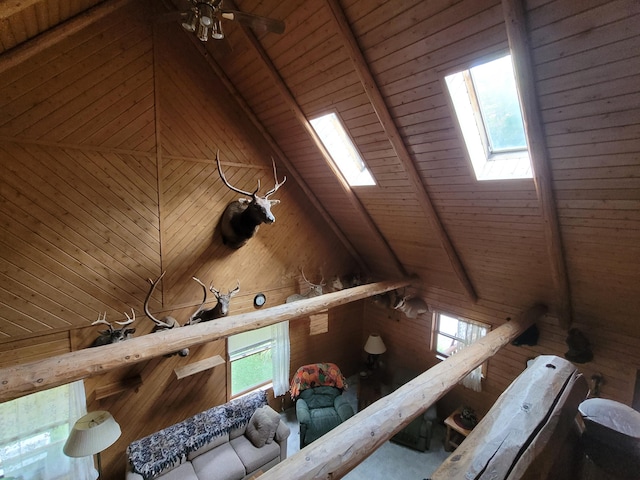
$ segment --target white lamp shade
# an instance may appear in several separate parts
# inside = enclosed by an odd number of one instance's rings
[[[76,421],[63,448],[63,452],[70,457],[82,457],[96,454],[104,450],[113,444],[121,436],[121,430],[119,425],[110,413],[105,411],[95,411],[87,414]]]
[[[384,353],[386,351],[386,347],[383,342],[379,334],[375,333],[370,334],[364,347],[365,352],[376,355]]]

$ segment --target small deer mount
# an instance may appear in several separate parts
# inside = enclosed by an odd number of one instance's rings
[[[295,294],[291,295],[286,298],[285,303],[289,303],[314,297],[319,296],[323,294],[323,287],[326,285],[323,276],[319,284],[315,284],[309,281],[304,274],[303,269],[301,269],[301,272],[304,282],[308,285],[309,289],[306,293],[302,294]]]
[[[281,182],[278,182],[275,162],[272,160],[275,186],[263,196],[257,195],[260,188],[260,179],[254,192],[245,191],[232,186],[227,180],[221,168],[218,151],[216,155],[217,166],[220,178],[228,188],[249,198],[241,198],[228,204],[221,217],[219,224],[224,244],[234,249],[238,249],[247,243],[250,238],[254,236],[261,224],[270,224],[275,222],[275,218],[271,211],[271,207],[279,203],[279,200],[270,200],[269,196],[275,193],[286,181],[286,175]]]
[[[207,287],[198,278],[194,277],[192,278],[202,286],[204,293],[204,298],[200,307],[191,316],[186,325],[193,325],[201,322],[205,322],[227,316],[229,311],[230,301],[233,296],[238,293],[240,289],[239,280],[237,281],[237,285],[233,290],[229,290],[226,294],[223,294],[214,287],[213,283],[210,284],[209,289],[215,296],[217,300],[217,304],[213,308],[205,309],[202,308],[207,299]]]
[[[125,311],[125,316],[127,317],[127,321],[123,322],[114,322],[122,326],[122,328],[114,328],[112,324],[106,320],[106,311],[101,315],[99,312],[97,320],[92,323],[92,325],[104,324],[108,326],[107,330],[99,331],[99,337],[92,343],[90,347],[95,347],[124,341],[132,337],[136,330],[135,328],[124,328],[125,326],[135,322],[135,313],[132,308],[132,318]]]
[[[398,298],[393,308],[397,310],[401,311],[409,318],[413,319],[418,317],[418,316],[431,311],[427,303],[420,297],[403,296]]]

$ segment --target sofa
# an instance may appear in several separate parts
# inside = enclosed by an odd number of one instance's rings
[[[287,457],[287,439],[290,433],[289,427],[281,420],[280,415],[268,406],[265,391],[260,391],[249,394],[213,408],[131,443],[126,450],[128,460],[126,480],[237,480],[248,479],[260,471],[264,472]]]
[[[339,368],[334,363],[318,363],[302,366],[296,372],[292,380],[290,391],[292,397],[296,402],[296,415],[300,428],[300,445],[301,449],[328,432],[355,414],[353,408],[342,394],[343,390],[347,388],[346,381]]]

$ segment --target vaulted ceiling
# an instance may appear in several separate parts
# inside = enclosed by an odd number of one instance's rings
[[[339,0],[236,0],[238,10],[285,21],[284,34],[251,31],[232,21],[224,21],[225,44],[211,40],[204,45],[188,32],[189,46],[203,54],[203,65],[225,81],[228,92],[211,91],[211,95],[234,95],[310,199],[310,208],[318,208],[358,262],[378,278],[417,274],[420,293],[432,303],[470,303],[482,308],[507,311],[545,301],[565,326],[572,322],[605,325],[638,337],[637,313],[640,308],[640,64],[640,6],[636,0],[605,1],[526,0],[522,17],[518,13],[519,0],[401,1]],[[476,181],[443,82],[444,75],[507,51],[512,46],[528,105],[525,110],[535,171],[534,179]],[[3,0],[0,4],[0,53],[5,64],[22,61],[29,47],[70,35],[128,2],[121,0]],[[310,117],[330,111],[337,111],[377,182],[376,186],[348,188],[336,175],[307,122]],[[155,13],[149,17],[157,36],[170,29],[182,30],[177,22],[159,22]],[[159,16],[173,6],[156,5]]]

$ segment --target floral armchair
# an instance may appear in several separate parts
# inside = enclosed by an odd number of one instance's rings
[[[290,394],[296,402],[296,415],[300,425],[300,449],[304,447],[331,430],[347,419],[354,415],[354,410],[342,394],[343,390],[347,388],[346,380],[336,365],[332,363],[320,363],[302,366],[298,369],[292,380]]]

